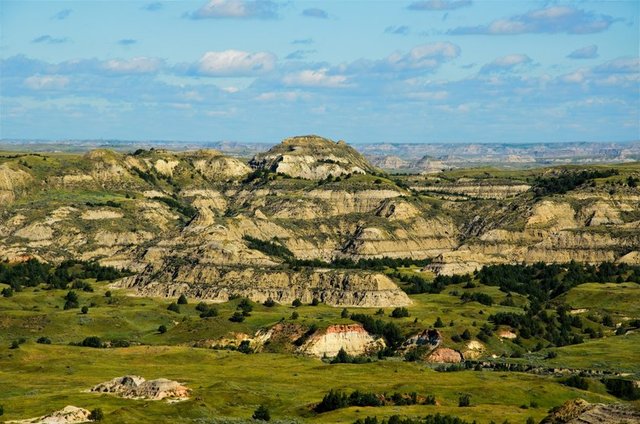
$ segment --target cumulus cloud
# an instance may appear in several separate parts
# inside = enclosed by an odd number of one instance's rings
[[[162,59],[145,57],[135,57],[135,58],[124,60],[116,59],[105,61],[102,65],[103,69],[110,72],[122,74],[143,74],[154,73],[160,70],[163,63]]]
[[[49,35],[42,35],[32,40],[32,43],[39,43],[56,44],[60,44],[65,43],[69,40],[65,37],[66,38],[56,38]]]
[[[56,75],[36,75],[28,77],[24,80],[24,84],[29,88],[33,90],[53,90],[62,89],[66,87],[69,82],[69,78],[64,76]]]
[[[209,0],[208,3],[189,15],[192,19],[205,19],[209,18],[216,19],[226,18],[237,19],[249,19],[253,18],[262,19],[272,19],[278,17],[277,13],[279,8],[278,4],[270,0]]]
[[[402,26],[389,26],[385,28],[384,32],[388,34],[403,35],[407,35],[409,32],[409,27],[405,25],[400,25]]]
[[[428,0],[426,1],[419,1],[411,3],[407,8],[411,10],[434,11],[439,11],[452,10],[460,8],[469,6],[472,4],[471,0]]]
[[[72,10],[70,9],[64,9],[60,11],[52,16],[52,19],[59,20],[63,20],[70,16],[70,15],[72,12]]]
[[[323,19],[328,19],[329,16],[327,12],[321,9],[317,8],[309,8],[304,10],[303,9],[302,15],[306,17],[318,18]]]
[[[137,40],[133,39],[122,39],[117,41],[118,44],[124,46],[129,46],[137,43]]]
[[[501,57],[500,57],[489,63],[483,66],[480,71],[482,73],[491,73],[511,71],[515,70],[523,66],[532,64],[532,59],[524,54],[511,54]]]
[[[205,53],[196,66],[196,73],[208,76],[254,76],[268,72],[275,68],[276,60],[276,56],[268,52],[259,52],[253,53],[236,50],[227,50],[223,51],[212,51]]]
[[[460,52],[460,48],[455,44],[448,42],[437,42],[435,43],[429,43],[417,46],[412,49],[406,54],[396,53],[389,56],[383,61],[386,65],[395,70],[426,69],[435,69],[443,63],[451,60],[459,56]]]
[[[612,60],[608,61],[594,68],[594,72],[600,73],[615,74],[633,74],[640,75],[640,57],[623,57]]]
[[[570,53],[566,58],[577,59],[590,59],[598,57],[598,49],[597,45],[590,45],[578,49]]]
[[[329,70],[326,68],[322,68],[317,70],[306,70],[286,75],[283,79],[283,83],[288,86],[318,87],[329,88],[343,88],[349,86],[347,76],[336,74],[329,74]]]
[[[613,17],[584,10],[569,6],[553,6],[545,8],[533,10],[521,15],[516,15],[509,18],[496,20],[487,25],[468,27],[459,27],[449,31],[448,34],[457,35],[485,34],[490,35],[504,35],[530,33],[555,33],[584,34],[601,32],[606,30],[616,21]]]

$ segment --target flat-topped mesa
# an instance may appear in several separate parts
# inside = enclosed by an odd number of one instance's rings
[[[352,174],[359,174],[372,173],[377,170],[359,153],[343,141],[335,142],[325,138],[313,135],[308,135],[288,138],[264,153],[256,155],[249,163],[253,168],[267,170],[292,177],[313,180],[322,180],[330,176],[337,177]]]

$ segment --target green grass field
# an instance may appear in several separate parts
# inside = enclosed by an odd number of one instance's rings
[[[70,404],[90,409],[100,407],[106,413],[105,422],[122,423],[146,421],[161,422],[207,422],[198,420],[217,417],[248,419],[259,404],[267,404],[274,418],[313,422],[349,423],[368,414],[381,418],[393,415],[416,416],[438,413],[454,415],[481,423],[498,422],[524,423],[529,416],[539,421],[551,407],[577,397],[600,402],[615,402],[597,379],[590,379],[589,391],[584,391],[564,386],[557,377],[508,372],[480,371],[436,372],[430,364],[405,362],[399,357],[365,364],[328,364],[317,359],[286,353],[243,354],[238,352],[190,347],[196,340],[216,339],[233,331],[251,334],[284,319],[289,321],[293,310],[299,312],[298,324],[323,326],[353,322],[340,316],[342,309],[323,305],[294,308],[289,305],[266,306],[255,304],[253,312],[242,324],[228,321],[239,300],[217,305],[218,317],[200,319],[193,298],[177,314],[166,309],[172,299],[133,297],[124,291],[110,289],[107,283],[90,281],[95,292],[78,292],[81,306],[89,306],[88,314],[82,314],[79,309],[63,310],[65,290],[25,289],[12,297],[0,299],[0,401],[8,420],[39,416]],[[528,302],[518,294],[513,297],[517,307],[487,306],[474,302],[463,303],[454,292],[474,291],[490,294],[497,303],[506,297],[497,287],[479,286],[468,290],[453,284],[439,294],[412,295],[411,317],[396,319],[390,317],[391,307],[379,318],[398,324],[406,335],[431,327],[438,316],[446,323],[442,331],[447,346],[464,349],[466,342],[453,343],[450,336],[485,324],[490,314],[500,311],[517,311]],[[558,357],[545,361],[540,354],[515,360],[550,366],[605,370],[640,374],[640,358],[636,350],[640,335],[615,336],[609,334],[604,338],[556,349]],[[85,392],[93,385],[126,374],[139,374],[148,379],[164,377],[186,383],[193,391],[191,400],[173,403],[124,399]],[[438,406],[417,406],[353,407],[317,415],[310,410],[331,389],[374,391],[378,393],[413,392],[436,395]],[[625,283],[620,285],[586,284],[570,290],[564,300],[573,307],[593,308],[600,313],[621,308],[630,316],[637,317],[633,300],[640,289],[637,284]],[[95,334],[105,340],[126,339],[138,345],[127,348],[95,349],[68,345]],[[486,344],[487,353],[508,354],[514,349],[511,342],[494,337]],[[464,409],[456,406],[461,393],[471,394],[472,406]],[[28,340],[17,349],[9,349],[11,342],[20,338]],[[375,313],[375,308],[350,308],[350,312]],[[41,336],[49,337],[53,344],[41,345],[34,342]],[[167,325],[168,331],[163,335],[157,331],[159,325]],[[110,299],[104,296],[107,289],[113,293]]]
[[[195,422],[197,418],[218,417],[237,417],[248,418],[261,402],[268,406],[275,418],[296,418],[302,421],[348,423],[367,415],[423,415],[439,412],[477,420],[481,423],[507,419],[514,423],[523,422],[530,416],[540,420],[552,406],[579,396],[590,401],[613,402],[614,398],[602,393],[584,391],[560,385],[555,378],[516,373],[473,371],[441,373],[415,363],[384,361],[361,365],[348,364],[328,365],[316,359],[278,354],[260,354],[246,355],[236,352],[172,346],[146,346],[118,349],[100,349],[27,343],[16,350],[0,349],[0,379],[3,388],[0,401],[5,407],[5,419],[15,419],[41,415],[69,404],[90,409],[100,407],[106,414],[105,422],[122,423],[145,422]],[[166,377],[186,383],[193,391],[191,399],[185,402],[170,404],[165,402],[132,400],[85,392],[93,385],[123,374],[138,374],[148,378]],[[309,410],[331,388],[385,392],[411,392],[435,395],[439,406],[422,406],[363,408],[351,408],[315,415]],[[472,406],[466,409],[456,406],[461,393],[471,394]],[[538,407],[522,409],[533,401]]]

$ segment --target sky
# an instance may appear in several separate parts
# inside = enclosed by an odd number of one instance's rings
[[[0,139],[91,139],[274,142],[293,135],[316,134],[355,143],[493,142],[632,141],[640,139],[640,1],[562,1],[488,0],[346,1],[207,0],[197,1],[0,1]]]

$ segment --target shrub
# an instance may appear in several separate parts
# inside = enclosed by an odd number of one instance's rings
[[[62,309],[66,310],[79,307],[78,298],[77,294],[73,291],[69,291],[65,296],[64,299],[65,301],[64,308]]]
[[[204,302],[200,302],[195,308],[197,311],[204,312],[208,310],[209,309],[209,305],[208,305]]]
[[[270,418],[271,419],[269,411],[267,407],[263,405],[260,405],[254,412],[252,416],[253,420],[270,421]]]
[[[91,411],[89,416],[89,420],[94,421],[102,421],[104,417],[104,416],[103,412],[101,408],[96,408]]]
[[[4,413],[4,406],[2,405],[0,405],[0,415],[1,417]]]
[[[100,338],[96,336],[91,336],[86,338],[82,341],[81,345],[85,347],[98,348],[104,347],[103,346],[103,344]]]
[[[104,296],[108,298],[112,297],[112,292],[110,291],[106,291],[104,295]]]
[[[570,387],[574,387],[583,390],[588,390],[589,386],[588,380],[582,377],[575,375],[573,375],[566,379],[563,383],[565,385]]]
[[[160,325],[158,328],[158,332],[161,334],[163,334],[167,332],[167,327],[164,325]]]
[[[311,305],[312,306],[318,306],[320,302],[319,299],[318,299],[314,297],[312,300]]]
[[[337,363],[348,363],[352,362],[352,359],[350,355],[342,348],[341,347],[338,353],[333,359],[331,362],[332,364]]]
[[[43,337],[38,338],[36,342],[39,344],[51,344],[51,340],[48,338],[43,336]]]
[[[294,311],[291,316],[290,319],[295,320],[296,320],[300,317],[299,316],[298,312]]]
[[[123,348],[130,347],[131,343],[127,340],[121,339],[111,340],[110,346],[116,348]]]
[[[553,351],[549,351],[546,356],[545,359],[552,359],[557,357],[558,356],[557,352]]]
[[[94,290],[90,284],[84,281],[79,280],[75,280],[70,288],[75,289],[81,290],[85,292],[93,292]]]
[[[243,340],[238,347],[238,349],[237,350],[242,353],[248,354],[253,352],[253,351],[250,346],[250,341],[248,340]]]
[[[6,288],[3,288],[1,292],[0,293],[3,297],[8,298],[13,296],[14,292],[12,288],[10,287]]]
[[[216,308],[212,307],[211,307],[200,313],[200,318],[208,318],[218,316],[218,311]]]
[[[253,310],[253,306],[252,306],[250,301],[246,298],[243,298],[238,305],[237,308],[241,310],[243,316],[250,316],[250,312]]]
[[[18,341],[19,340],[14,340],[11,342],[10,349],[18,349],[20,344]]]
[[[640,388],[635,385],[634,381],[620,378],[611,378],[607,379],[602,380],[605,385],[608,392],[613,395],[617,397],[625,400],[632,401],[640,399]]]
[[[183,294],[181,294],[177,301],[177,304],[180,305],[184,305],[188,304],[188,302],[186,296]]]
[[[87,314],[89,310],[88,306],[83,306],[81,309],[81,313],[83,314]]]
[[[341,318],[348,318],[349,316],[349,312],[347,308],[343,308],[342,312],[341,313]]]
[[[262,304],[266,307],[271,307],[275,306],[276,302],[272,299],[270,297]]]
[[[380,308],[376,311],[375,315],[380,316],[384,315],[384,310],[381,308]]]
[[[438,316],[434,324],[435,329],[436,328],[441,328],[445,326],[441,318],[439,317]]]
[[[302,302],[298,299],[296,299],[292,302],[292,306],[294,307],[298,307],[302,306]]]
[[[168,305],[167,310],[177,313],[180,313],[180,308],[178,304],[174,302],[173,302]]]
[[[407,308],[403,307],[397,307],[392,311],[391,316],[391,317],[396,318],[408,317],[411,315],[410,314]]]
[[[463,394],[459,397],[458,406],[461,407],[466,407],[470,406],[470,397],[472,397],[468,394]]]
[[[228,319],[232,322],[237,322],[239,323],[244,321],[245,317],[243,314],[243,313],[237,311]]]
[[[467,341],[471,339],[471,334],[468,329],[465,329],[463,333],[459,336],[464,340],[468,340]]]

